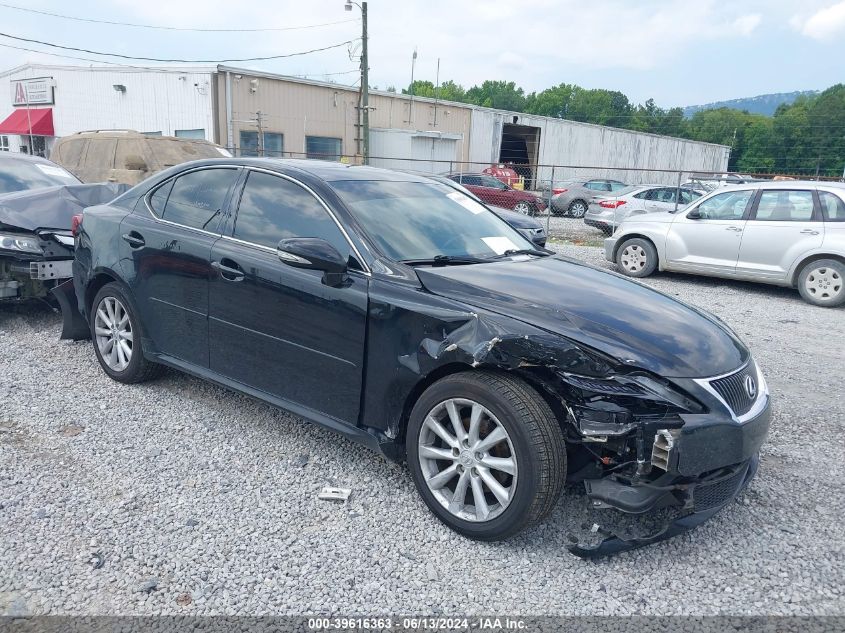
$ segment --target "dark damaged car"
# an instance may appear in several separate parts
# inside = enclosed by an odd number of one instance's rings
[[[108,202],[126,190],[126,186],[111,183],[99,184],[83,184],[73,175],[46,159],[18,154],[0,153],[0,304],[23,300],[47,298],[50,290],[59,280],[71,278],[74,241],[72,234],[72,217],[82,212],[84,207]]]
[[[137,186],[108,205],[86,209],[76,245],[73,286],[63,286],[79,307],[77,336],[92,335],[94,351],[105,373],[126,384],[153,378],[167,365],[284,408],[408,464],[421,498],[440,520],[462,535],[481,540],[502,540],[545,518],[555,505],[565,481],[583,486],[583,502],[602,511],[596,540],[573,543],[570,550],[582,556],[600,555],[665,538],[701,523],[730,502],[753,478],[770,420],[769,394],[759,367],[732,331],[715,317],[621,276],[542,252],[491,212],[459,192],[421,176],[314,161],[233,159],[190,163],[169,170]],[[656,517],[649,531],[630,532],[623,527],[629,517]]]

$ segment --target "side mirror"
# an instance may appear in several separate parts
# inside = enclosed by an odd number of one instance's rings
[[[689,219],[695,219],[693,220],[701,219],[702,217],[698,209],[694,209],[687,213],[686,217]]]
[[[340,283],[342,277],[347,271],[347,262],[332,244],[322,238],[306,238],[291,238],[280,240],[277,249],[277,254],[280,261],[293,267],[324,271],[324,284],[329,285],[336,285]]]

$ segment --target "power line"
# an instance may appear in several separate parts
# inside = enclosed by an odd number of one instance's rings
[[[0,47],[24,51],[61,58],[82,61],[87,61],[102,64],[106,64],[121,68],[127,68],[139,70],[143,70],[157,72],[174,72],[174,70],[162,68],[136,66],[113,61],[66,55],[29,48],[0,43]]]
[[[264,61],[305,55],[350,45],[355,40],[349,40],[336,44],[304,51],[293,53],[260,57],[205,60],[168,59],[125,55],[116,53],[102,52],[92,50],[61,45],[33,39],[16,36],[0,32],[0,36],[23,42],[38,44],[54,48],[97,55],[115,57],[123,59],[167,63],[222,63],[237,62]]]
[[[277,32],[309,29],[348,23],[357,22],[359,18],[316,24],[290,27],[266,28],[194,28],[166,26],[103,20],[66,15],[8,4],[0,2],[0,7],[57,18],[90,23],[162,30],[200,32]]]

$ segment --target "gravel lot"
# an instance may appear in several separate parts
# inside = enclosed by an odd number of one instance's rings
[[[181,614],[356,613],[663,614],[844,614],[842,518],[845,514],[845,402],[842,385],[845,380],[845,311],[811,307],[788,289],[662,274],[645,282],[720,315],[750,344],[769,381],[777,408],[759,474],[744,497],[699,529],[672,540],[596,562],[580,561],[564,548],[570,528],[585,520],[582,497],[571,489],[545,524],[505,544],[481,544],[462,539],[435,521],[418,498],[407,471],[347,441],[268,406],[174,372],[153,383],[129,387],[109,380],[97,365],[89,342],[58,342],[60,317],[36,306],[0,312],[0,614]],[[346,504],[316,500],[316,492],[328,483],[350,487],[354,492]],[[605,266],[597,248],[562,246],[560,252]]]

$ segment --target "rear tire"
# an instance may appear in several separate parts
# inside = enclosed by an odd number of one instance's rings
[[[571,217],[578,218],[583,218],[586,213],[588,209],[588,204],[584,200],[575,200],[570,204],[568,208],[568,212]]]
[[[798,280],[798,289],[801,296],[805,301],[814,305],[825,307],[837,307],[845,304],[845,264],[839,261],[831,259],[821,259],[809,263],[801,270]]]
[[[97,294],[92,304],[89,320],[94,351],[104,372],[116,381],[128,384],[138,383],[150,380],[161,375],[165,370],[164,366],[150,362],[144,356],[141,343],[143,330],[133,302],[121,285],[115,282],[111,282],[104,285]]]
[[[423,393],[412,410],[406,434],[407,461],[417,489],[426,504],[439,520],[458,533],[475,540],[492,541],[507,539],[547,516],[557,501],[566,473],[566,450],[559,423],[545,400],[528,384],[511,376],[485,372],[465,372],[448,376],[436,382]]]
[[[642,238],[633,238],[623,242],[617,249],[616,262],[620,272],[628,276],[639,278],[651,275],[657,267],[658,259],[656,249],[650,241]]]

